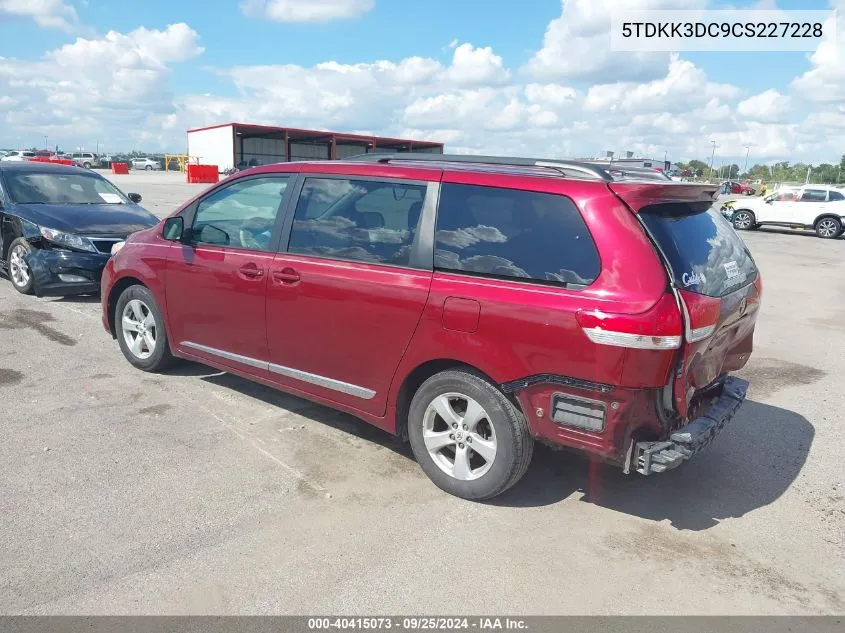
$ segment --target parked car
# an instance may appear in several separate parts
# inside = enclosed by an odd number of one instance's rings
[[[69,154],[64,155],[63,158],[69,159],[73,161],[75,165],[89,169],[99,164],[99,159],[97,154],[90,152],[74,152]]]
[[[155,159],[147,157],[143,158],[135,158],[131,160],[131,169],[148,170],[146,171],[159,170],[162,168],[161,163]]]
[[[722,191],[726,193],[752,196],[756,194],[756,190],[749,185],[733,181],[727,181],[722,183]]]
[[[589,164],[489,157],[399,154],[344,161],[273,164],[235,174],[181,207],[161,224],[130,236],[103,270],[102,321],[129,363],[144,371],[164,371],[177,357],[201,362],[350,413],[408,441],[424,472],[443,490],[466,499],[491,499],[517,482],[528,468],[535,440],[577,449],[629,471],[650,475],[675,468],[704,448],[741,407],[748,383],[728,374],[743,367],[749,358],[761,294],[760,275],[742,239],[711,206],[718,187],[614,175],[603,167]]]
[[[1,158],[0,157],[0,161],[7,162],[20,162],[27,161],[31,158],[35,157],[35,152],[31,151],[11,151]]]
[[[42,296],[59,296],[97,292],[99,288],[102,270],[110,256],[113,245],[124,240],[130,233],[157,225],[157,218],[137,204],[142,198],[137,194],[124,194],[107,180],[92,172],[76,167],[36,162],[0,163],[0,267],[5,269],[14,288],[21,293]]]
[[[749,230],[764,226],[778,226],[797,229],[814,230],[820,238],[836,238],[843,234],[845,223],[845,191],[837,188],[823,185],[807,185],[802,187],[784,188],[765,197],[735,201],[732,207],[731,221],[736,229]]]

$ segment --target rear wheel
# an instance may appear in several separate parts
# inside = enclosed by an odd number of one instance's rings
[[[152,171],[153,167],[151,165],[147,165],[145,168],[146,171]]]
[[[83,167],[86,169],[91,169],[92,165],[90,162],[87,161],[83,163]]]
[[[31,271],[25,259],[26,256],[34,250],[33,246],[29,242],[23,238],[18,238],[11,243],[8,253],[7,260],[8,273],[10,281],[15,289],[22,294],[29,295],[33,293],[33,279]]]
[[[738,210],[734,212],[732,221],[734,226],[737,230],[750,230],[756,227],[756,220],[753,212],[746,210]]]
[[[124,290],[117,302],[115,313],[115,327],[120,348],[127,360],[136,367],[146,372],[158,372],[166,369],[174,363],[175,359],[170,350],[163,318],[152,293],[147,287],[140,285],[133,285]]]
[[[838,237],[842,230],[842,224],[837,218],[823,218],[816,223],[815,228],[816,233],[819,237],[827,239]]]
[[[432,481],[443,490],[456,496],[472,500],[490,499],[513,486],[526,472],[532,455],[534,442],[522,413],[495,386],[479,375],[465,370],[450,370],[435,375],[423,383],[414,396],[409,410],[408,429],[412,449],[419,464]]]

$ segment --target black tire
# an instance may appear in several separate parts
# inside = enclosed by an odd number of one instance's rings
[[[533,452],[534,441],[524,417],[519,409],[485,378],[469,370],[448,370],[435,375],[424,382],[415,393],[409,409],[408,430],[412,450],[422,469],[439,488],[455,496],[471,500],[486,500],[501,494],[519,481],[528,469]],[[425,445],[424,432],[426,413],[430,404],[439,396],[456,393],[464,394],[477,402],[486,413],[482,423],[492,426],[496,442],[496,451],[488,470],[475,479],[459,479],[447,473],[437,464]],[[467,452],[477,459],[476,454],[470,450],[473,445],[466,443]]]
[[[756,228],[756,217],[752,211],[745,209],[741,209],[739,210],[735,210],[732,217],[732,222],[735,229],[740,230],[751,230]]]
[[[170,348],[163,317],[152,293],[148,288],[142,285],[133,285],[124,290],[118,299],[115,310],[114,321],[116,335],[122,352],[126,359],[135,367],[147,372],[161,372],[173,365],[176,359],[172,354]],[[138,300],[144,305],[152,316],[154,321],[154,337],[155,343],[151,354],[142,358],[131,349],[126,339],[123,317],[124,312],[128,304],[134,300]]]
[[[83,163],[83,167],[86,169],[91,169],[92,164],[91,163],[86,161],[86,162]]]
[[[145,165],[145,170],[148,171],[152,171],[153,167],[151,165],[147,165],[146,167]]]
[[[824,217],[815,224],[814,229],[818,237],[826,239],[831,239],[839,237],[841,234],[843,229],[841,221],[839,219],[831,217]]]
[[[28,254],[35,250],[28,240],[22,238],[16,238],[10,245],[6,255],[7,265],[7,272],[9,280],[12,284],[13,288],[23,295],[32,295],[34,291],[34,281],[31,271],[29,271],[28,282],[21,284],[17,284],[13,276],[12,265],[12,260],[13,252],[17,251],[19,252],[24,251]]]

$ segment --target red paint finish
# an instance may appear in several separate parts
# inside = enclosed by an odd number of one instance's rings
[[[170,325],[169,334],[173,345],[183,349],[183,342],[190,342],[259,360],[266,361],[268,357],[266,329],[266,288],[268,272],[273,260],[273,254],[203,245],[193,246],[182,245],[173,250],[167,263],[166,286],[167,311]],[[213,356],[190,349],[190,353],[209,358],[228,366],[243,366],[238,362]]]
[[[449,297],[445,299],[442,320],[442,324],[445,329],[469,333],[477,332],[480,314],[481,304],[475,300],[456,297]]]
[[[343,403],[375,416],[383,416],[392,378],[417,326],[428,296],[432,276],[429,272],[284,254],[280,254],[273,260],[267,291],[267,335],[270,362],[376,391],[373,398],[365,399],[278,375],[270,375],[282,386],[302,389],[333,402]]]

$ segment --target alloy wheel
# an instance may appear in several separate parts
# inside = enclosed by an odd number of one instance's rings
[[[734,218],[734,223],[736,228],[743,229],[747,229],[751,226],[752,222],[751,217],[748,213],[744,212],[739,212]]]
[[[497,453],[497,441],[495,431],[487,413],[477,401],[465,394],[452,392],[439,395],[430,403],[425,412],[423,420],[423,440],[430,457],[441,470],[453,478],[466,481],[480,478],[491,469]]]
[[[124,339],[128,348],[135,357],[142,360],[149,358],[155,352],[157,336],[157,327],[154,316],[148,305],[139,299],[131,299],[124,308],[121,320],[121,327]]]
[[[11,279],[14,285],[21,288],[25,287],[30,282],[30,269],[24,258],[28,252],[24,246],[18,245],[12,249],[10,254],[9,267]]]
[[[839,228],[836,223],[836,222],[830,219],[823,219],[818,225],[817,230],[818,234],[822,237],[828,238],[833,237],[838,233]]]

